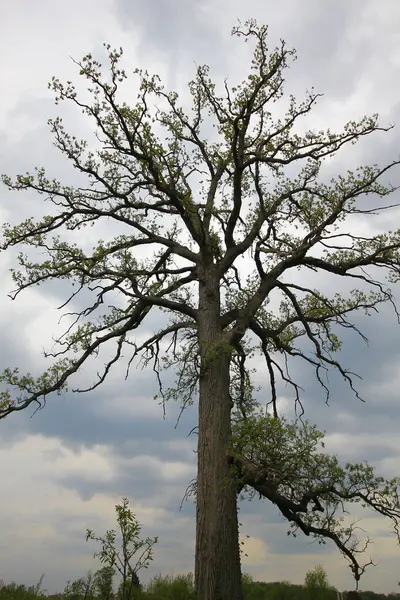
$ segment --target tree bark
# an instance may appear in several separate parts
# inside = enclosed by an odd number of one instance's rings
[[[195,582],[198,600],[242,600],[236,487],[230,476],[230,466],[226,449],[231,441],[231,417],[232,403],[229,391],[229,373],[230,353],[222,343],[222,327],[220,321],[220,295],[219,282],[211,276],[199,279],[199,339],[201,359],[201,367],[199,397],[198,466],[197,485]]]

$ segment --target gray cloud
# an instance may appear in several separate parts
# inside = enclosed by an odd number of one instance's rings
[[[182,81],[182,71],[188,68],[191,72],[189,78],[194,72],[195,61],[207,62],[209,60],[215,61],[215,48],[212,35],[220,37],[222,32],[212,17],[215,7],[214,3],[202,0],[170,0],[166,1],[157,0],[151,4],[137,0],[130,2],[123,0],[116,0],[117,13],[124,29],[134,31],[139,40],[138,46],[139,56],[146,64],[152,59],[158,62],[166,63],[169,82],[173,87],[181,85]],[[226,60],[222,54],[217,51],[217,60],[219,65],[226,64]]]

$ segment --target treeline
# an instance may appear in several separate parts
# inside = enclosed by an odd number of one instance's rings
[[[287,582],[269,582],[253,581],[250,577],[248,582],[247,579],[248,575],[244,576],[243,586],[244,600],[338,600],[338,593],[336,589],[332,587],[328,588],[309,587],[306,585],[298,585]],[[357,592],[350,590],[342,593],[343,600],[400,600],[400,593],[391,593],[387,594],[370,591],[361,591]]]
[[[86,576],[68,583],[62,593],[49,595],[41,588],[42,578],[37,585],[27,586],[13,582],[7,584],[0,580],[0,600],[121,600],[122,595],[121,584],[116,592],[111,588],[101,587],[106,581],[104,568],[93,575],[89,572]],[[244,574],[242,584],[244,600],[338,600],[338,592],[334,589],[310,588],[305,585],[296,585],[289,582],[266,582],[254,581],[251,576]],[[130,594],[130,600],[195,600],[194,583],[192,574],[175,576],[155,576],[146,586],[133,587]],[[400,593],[392,593],[386,594],[369,591],[343,592],[343,600],[400,600]]]

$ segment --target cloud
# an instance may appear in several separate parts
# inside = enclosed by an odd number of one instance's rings
[[[289,46],[297,47],[299,57],[287,74],[287,89],[302,98],[305,89],[315,85],[316,91],[325,93],[310,121],[311,126],[339,128],[349,119],[379,111],[385,125],[398,120],[400,112],[398,78],[400,5],[393,0],[384,5],[364,0],[282,2],[248,0],[244,5],[240,0],[129,2],[122,0],[92,0],[83,6],[75,0],[58,7],[48,0],[33,8],[27,0],[10,3],[0,39],[3,60],[0,87],[0,169],[12,175],[44,163],[50,174],[72,184],[76,181],[74,172],[52,146],[46,120],[63,111],[69,128],[85,137],[92,126],[80,115],[64,106],[55,108],[45,85],[52,75],[76,81],[77,72],[68,55],[79,58],[90,51],[99,52],[103,41],[123,47],[130,72],[138,65],[160,73],[187,101],[186,82],[193,77],[196,64],[210,63],[215,80],[239,80],[247,75],[249,49],[228,35],[237,18],[257,17],[260,22],[269,21],[272,47],[283,36]],[[114,525],[114,506],[123,494],[128,496],[146,535],[160,535],[150,576],[157,572],[185,572],[193,569],[194,535],[194,507],[191,502],[178,509],[186,487],[196,472],[195,435],[185,438],[196,422],[196,405],[187,410],[175,430],[180,406],[170,403],[166,418],[156,401],[157,383],[152,370],[133,370],[127,381],[123,380],[126,364],[116,365],[107,383],[90,394],[55,397],[31,419],[31,411],[0,422],[0,471],[3,475],[0,502],[0,561],[8,578],[32,584],[45,570],[48,590],[54,591],[92,567],[95,548],[83,542],[86,527],[101,533]],[[399,363],[398,336],[394,316],[386,308],[372,318],[358,317],[357,322],[370,340],[369,348],[347,331],[341,361],[365,377],[358,385],[366,403],[358,402],[337,375],[330,374],[332,392],[329,408],[312,372],[299,363],[292,364],[292,374],[304,385],[306,416],[327,431],[328,447],[344,460],[371,460],[387,477],[398,474],[399,454],[397,430],[400,414],[397,399]],[[244,503],[240,512],[247,555],[243,568],[259,579],[303,581],[305,572],[319,561],[325,564],[331,581],[341,589],[353,585],[343,560],[329,545],[321,549],[304,538],[288,539],[284,520],[270,503]],[[46,365],[41,352],[58,330],[59,306],[69,292],[66,284],[57,282],[29,291],[12,303],[5,295],[13,286],[7,269],[15,265],[16,252],[0,253],[3,295],[0,299],[0,366],[20,365],[22,371],[40,372]],[[386,535],[386,522],[368,515],[365,522],[375,541],[373,552],[380,566],[365,576],[363,587],[390,592],[397,584],[398,545]],[[357,145],[327,165],[326,178],[359,163],[387,162],[399,154],[397,129]],[[34,194],[10,194],[1,188],[0,220],[12,222],[45,213],[49,206]],[[374,232],[391,226],[389,218],[353,221],[351,227]],[[109,224],[84,235],[85,246],[90,249],[98,237],[121,233]],[[280,403],[289,415],[293,408],[291,390],[280,386]],[[265,366],[257,359],[257,382],[264,385],[263,398],[269,400]],[[93,381],[99,362],[92,361],[75,381]],[[161,327],[163,315],[153,313],[142,335]],[[327,278],[322,282],[331,293],[338,290],[338,281]],[[90,300],[87,292],[75,305],[81,307]],[[173,373],[165,372],[166,385],[173,383]],[[126,91],[127,98],[134,98],[134,85]]]
[[[167,484],[165,492],[169,491],[173,482],[189,474],[187,465],[174,461],[162,461],[156,458],[137,455],[131,459],[118,457],[110,446],[81,447],[78,452],[67,448],[57,439],[34,434],[8,447],[0,449],[0,468],[7,482],[0,499],[0,523],[3,534],[0,549],[3,566],[7,555],[7,579],[21,580],[20,563],[25,564],[23,577],[25,581],[32,581],[40,575],[40,569],[46,570],[46,585],[54,590],[69,578],[77,578],[85,569],[97,567],[91,556],[98,548],[84,542],[85,530],[89,527],[101,536],[106,529],[115,527],[114,504],[119,502],[121,495],[129,491],[130,505],[142,524],[146,535],[160,535],[160,551],[157,545],[157,555],[165,556],[164,546],[168,548],[176,530],[192,535],[193,521],[178,511],[178,507],[167,509],[162,507],[163,497],[137,494],[135,487],[130,483],[129,489],[122,490],[118,477],[120,470],[124,466],[134,473],[138,462],[143,473],[148,471]],[[111,484],[106,492],[97,492],[85,499],[80,492],[79,480],[83,486],[95,483],[99,490],[103,484]],[[176,560],[167,559],[168,566],[180,569],[182,556]],[[173,546],[177,552],[181,541],[177,539]],[[10,507],[19,518],[10,518]],[[136,484],[145,487],[146,483],[142,478]],[[41,564],[32,558],[36,555],[40,556]],[[63,571],[59,567],[61,557],[64,564]],[[183,569],[188,566],[184,558],[182,562]]]

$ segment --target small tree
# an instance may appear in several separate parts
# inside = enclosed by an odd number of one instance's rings
[[[114,344],[114,351],[92,382],[74,391],[90,391],[101,385],[125,351],[130,354],[127,375],[132,362],[140,357],[157,372],[162,402],[175,397],[184,409],[198,397],[195,581],[199,600],[242,600],[237,505],[238,484],[234,471],[254,490],[276,504],[287,519],[307,535],[332,539],[350,561],[357,582],[363,570],[355,553],[353,537],[337,531],[335,519],[324,526],[313,520],[321,491],[320,482],[309,480],[309,488],[296,504],[283,492],[277,497],[275,480],[247,456],[232,449],[232,421],[250,416],[257,401],[250,361],[257,353],[265,364],[267,397],[277,418],[278,381],[291,385],[294,402],[300,404],[300,385],[284,367],[297,358],[311,368],[328,397],[330,393],[323,373],[335,369],[356,394],[354,376],[338,357],[341,328],[361,333],[351,318],[355,312],[373,313],[383,302],[395,306],[390,286],[400,277],[400,230],[355,234],[351,222],[393,209],[393,205],[381,201],[397,189],[382,180],[400,161],[358,168],[327,179],[323,161],[365,137],[392,129],[380,126],[377,114],[347,123],[341,131],[305,129],[301,124],[321,96],[312,90],[299,103],[291,96],[284,101],[285,72],[296,53],[282,42],[273,50],[268,49],[267,28],[252,20],[233,29],[233,35],[255,46],[248,77],[238,85],[216,87],[206,66],[200,66],[189,86],[191,109],[181,107],[177,93],[165,90],[158,76],[136,69],[139,85],[138,101],[133,107],[119,100],[119,90],[128,76],[121,66],[122,51],[107,46],[109,73],[89,53],[77,64],[81,75],[88,80],[88,96],[82,97],[71,82],[50,81],[57,102],[67,100],[93,120],[99,146],[95,149],[67,132],[60,117],[50,122],[56,146],[87,180],[81,187],[67,186],[47,175],[44,169],[3,180],[9,190],[33,190],[43,195],[53,208],[42,218],[4,227],[2,249],[20,245],[40,250],[39,258],[19,253],[20,271],[12,270],[16,288],[13,298],[25,289],[54,280],[66,280],[73,284],[62,307],[74,302],[82,290],[93,295],[87,306],[71,312],[77,317],[47,356],[52,363],[42,375],[20,374],[18,368],[5,368],[0,378],[5,387],[0,393],[0,418],[34,405],[40,407],[49,395],[62,392],[90,358]],[[367,491],[362,487],[365,470],[356,469],[351,475],[359,490],[354,495],[351,487],[331,488],[331,495],[343,501],[357,499],[398,523],[400,514],[394,488],[379,484],[378,501],[370,485],[379,483],[368,474]],[[88,247],[84,236],[70,237],[87,226],[111,221],[124,228],[120,235]],[[171,321],[140,343],[134,334],[156,310],[168,313]],[[354,290],[344,294],[324,292],[324,275],[354,283]],[[293,282],[292,272],[320,274],[320,286]],[[176,386],[165,390],[159,373],[164,367],[176,370]],[[250,275],[240,268],[240,258],[246,256],[250,262]],[[274,117],[275,102],[282,103],[281,117]]]
[[[108,570],[106,573],[109,578],[115,567],[121,577],[121,582],[119,593],[121,600],[130,600],[133,590],[141,588],[138,573],[141,569],[146,569],[153,558],[153,547],[158,541],[157,537],[152,538],[148,537],[144,540],[140,540],[140,533],[142,528],[129,506],[128,498],[122,498],[122,503],[115,506],[122,547],[118,551],[116,542],[117,534],[115,530],[107,530],[104,537],[96,536],[92,530],[86,529],[86,540],[93,540],[101,543],[101,550],[95,553],[93,557],[98,557]]]

